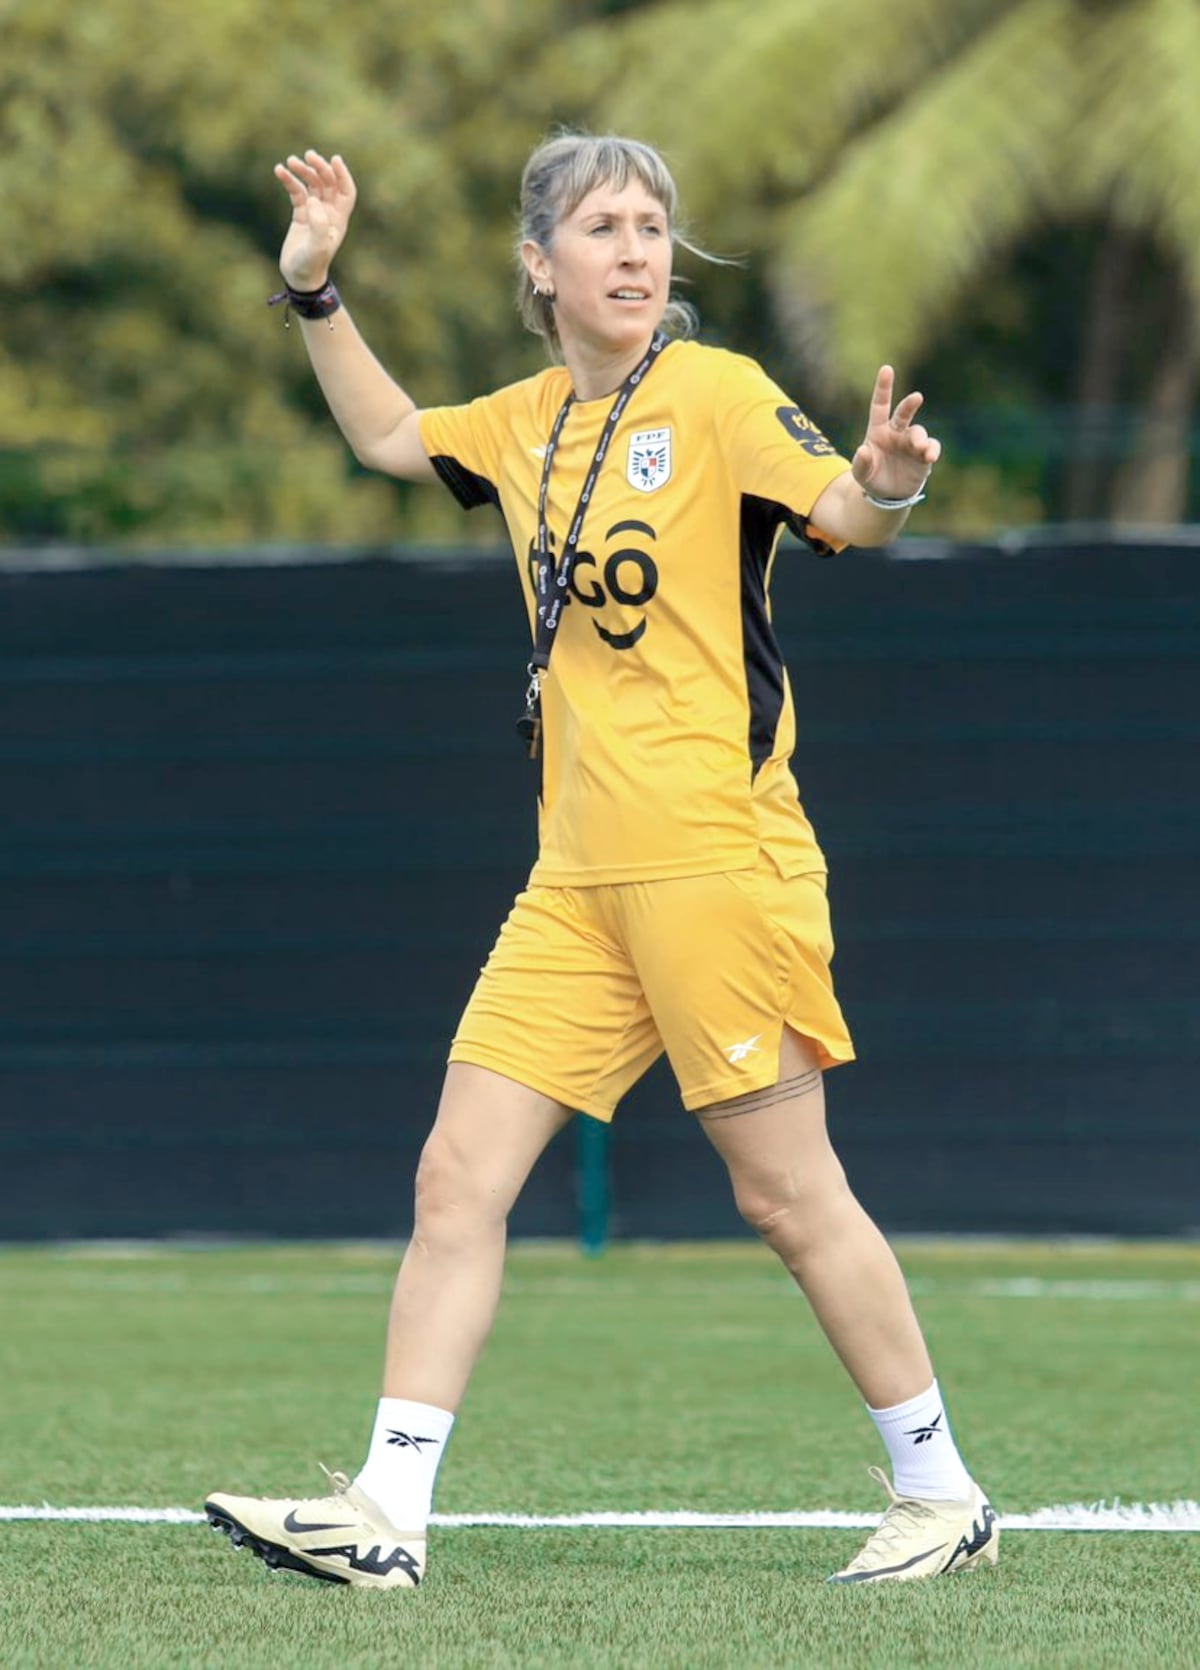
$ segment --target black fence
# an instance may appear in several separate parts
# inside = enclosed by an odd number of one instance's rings
[[[447,1039],[496,928],[533,855],[532,781],[511,726],[521,687],[525,627],[508,561],[450,559],[203,568],[145,566],[0,576],[0,1237],[192,1234],[403,1235],[410,1225],[411,1171],[436,1103]],[[776,584],[776,625],[792,670],[800,728],[796,775],[831,862],[838,984],[862,1060],[829,1076],[832,1127],[855,1186],[890,1230],[1183,1234],[1200,1227],[1200,550],[1073,546],[1012,553],[974,548],[919,560],[853,553],[831,563],[784,552]],[[610,1151],[614,1233],[670,1237],[738,1232],[723,1173],[659,1065],[619,1111]],[[516,1233],[570,1235],[577,1225],[577,1151],[568,1132],[541,1162],[515,1215]]]

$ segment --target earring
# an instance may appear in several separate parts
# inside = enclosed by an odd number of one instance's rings
[[[544,292],[537,284],[533,284],[533,294],[535,298],[542,299],[552,303],[555,298],[554,293],[548,289]]]

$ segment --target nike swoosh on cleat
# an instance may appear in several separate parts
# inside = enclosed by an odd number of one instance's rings
[[[340,1530],[349,1530],[354,1528],[353,1524],[342,1522],[324,1522],[304,1523],[299,1520],[294,1511],[288,1513],[283,1522],[285,1529],[294,1534]]]
[[[896,1566],[843,1575],[837,1574],[826,1580],[833,1583],[859,1583],[897,1574],[942,1551],[947,1544],[943,1543],[916,1555]]]

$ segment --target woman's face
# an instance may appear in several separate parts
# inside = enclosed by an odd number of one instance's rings
[[[635,177],[619,190],[605,184],[592,191],[557,225],[552,249],[547,253],[534,244],[526,244],[526,260],[535,283],[555,292],[555,318],[564,352],[569,359],[573,350],[596,354],[635,353],[644,347],[659,324],[669,298],[672,250],[667,211]]]

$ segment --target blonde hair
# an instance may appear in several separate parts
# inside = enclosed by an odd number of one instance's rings
[[[672,243],[708,260],[719,260],[687,238],[680,227],[678,190],[664,159],[651,145],[615,135],[599,136],[576,132],[562,132],[543,142],[530,156],[522,175],[519,232],[516,248],[518,266],[517,309],[526,328],[543,338],[553,359],[562,358],[552,299],[538,294],[520,256],[521,245],[529,239],[549,253],[558,224],[592,191],[606,184],[619,192],[634,178],[664,207]],[[689,303],[673,298],[668,303],[661,322],[661,329],[671,337],[690,337],[698,327],[698,316]]]

